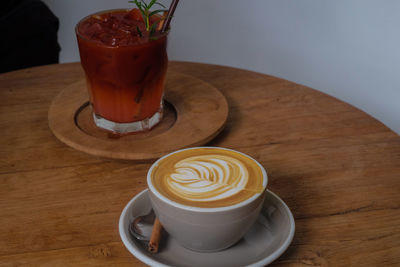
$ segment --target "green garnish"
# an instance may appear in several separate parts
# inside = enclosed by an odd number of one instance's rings
[[[142,33],[138,26],[136,26],[137,30],[138,33],[140,37],[143,37]]]
[[[160,3],[155,0],[151,0],[148,4],[143,0],[135,0],[131,1],[127,1],[130,3],[134,3],[136,5],[140,12],[142,16],[143,20],[145,24],[146,31],[150,32],[150,37],[155,32],[157,25],[160,20],[157,21],[150,25],[150,17],[156,14],[168,11],[164,5]],[[159,5],[165,9],[159,9],[152,11],[149,10],[155,5]],[[142,35],[141,33],[138,34]]]

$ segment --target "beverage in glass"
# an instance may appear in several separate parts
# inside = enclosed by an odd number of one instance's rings
[[[120,134],[149,130],[162,120],[163,105],[162,101],[168,61],[167,52],[167,34],[160,31],[153,27],[151,31],[147,31],[142,17],[136,8],[132,10],[113,10],[100,12],[89,16],[81,20],[76,27],[76,32],[80,54],[81,62],[86,78],[90,101],[93,111],[94,122],[99,127]],[[161,16],[153,15],[150,19],[149,24],[157,26],[161,21]]]

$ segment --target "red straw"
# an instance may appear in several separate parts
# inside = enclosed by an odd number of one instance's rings
[[[173,0],[167,14],[166,20],[164,24],[163,25],[161,32],[165,32],[169,27],[169,25],[171,21],[173,15],[175,11],[177,5],[179,1],[180,0]]]

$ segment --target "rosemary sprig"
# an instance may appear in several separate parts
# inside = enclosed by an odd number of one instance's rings
[[[134,0],[132,1],[128,1],[129,3],[133,3],[136,5],[140,12],[142,16],[143,20],[145,24],[146,31],[150,32],[150,37],[153,33],[154,34],[157,24],[159,21],[154,22],[151,26],[150,23],[150,17],[159,13],[163,12],[168,11],[164,5],[160,3],[156,0],[152,0],[148,3],[147,3],[143,0]],[[155,5],[157,5],[162,7],[165,9],[159,9],[152,11],[149,10]]]
[[[139,27],[137,25],[136,27],[137,31],[140,37],[143,37],[143,35]]]

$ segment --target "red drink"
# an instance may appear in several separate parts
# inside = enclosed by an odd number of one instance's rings
[[[162,100],[168,60],[166,51],[167,39],[167,34],[155,31],[151,33],[146,31],[144,22],[134,9],[131,13],[127,10],[115,10],[98,13],[87,17],[77,24],[76,30],[82,66],[85,72],[95,121],[98,126],[115,132],[122,133],[148,130],[158,123],[162,116]],[[154,22],[161,17],[151,16],[150,23]]]

